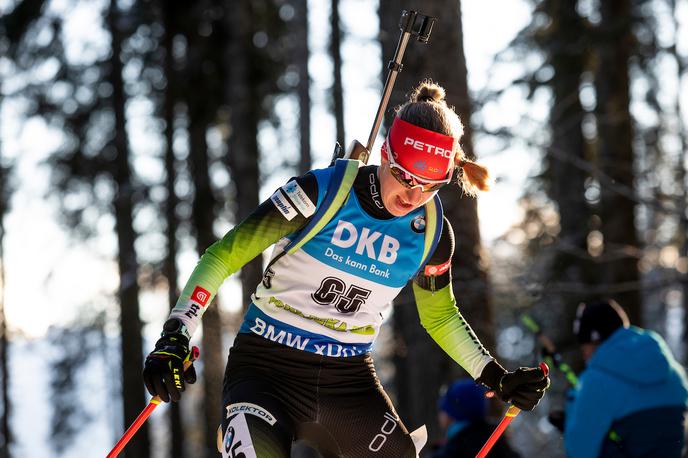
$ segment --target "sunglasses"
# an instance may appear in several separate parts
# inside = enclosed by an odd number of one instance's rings
[[[395,179],[407,189],[413,189],[420,186],[422,192],[435,192],[445,185],[451,182],[452,174],[451,169],[448,173],[446,178],[441,180],[433,180],[419,177],[406,169],[394,160],[395,153],[392,149],[388,139],[387,138],[385,145],[388,152],[387,156],[389,161],[390,172]]]

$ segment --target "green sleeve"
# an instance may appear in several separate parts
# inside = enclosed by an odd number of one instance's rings
[[[286,220],[269,199],[259,206],[253,213],[227,233],[224,237],[213,244],[204,252],[186,284],[180,297],[170,314],[170,318],[178,318],[185,324],[190,335],[192,335],[200,323],[201,317],[205,310],[210,304],[224,280],[240,269],[270,246],[283,237],[298,230],[308,219],[300,214],[290,220]]]
[[[484,367],[493,359],[481,343],[469,325],[458,310],[453,293],[451,284],[433,292],[426,290],[413,282],[413,289],[421,323],[429,334],[451,358],[459,364],[475,379],[479,377]]]

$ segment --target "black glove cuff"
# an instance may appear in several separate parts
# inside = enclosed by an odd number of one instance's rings
[[[163,333],[163,336],[157,341],[155,346],[156,350],[160,348],[169,346],[171,345],[178,348],[182,347],[187,354],[188,352],[189,344],[189,340],[184,334],[174,333]]]
[[[162,333],[161,331],[161,336],[173,335],[180,334],[186,337],[188,342],[191,337],[189,332],[186,326],[180,319],[176,318],[170,318],[164,323]]]
[[[489,389],[498,391],[500,388],[499,384],[502,378],[507,372],[500,364],[493,360],[488,363],[485,367],[481,373],[480,377],[475,382],[480,383],[488,387]]]

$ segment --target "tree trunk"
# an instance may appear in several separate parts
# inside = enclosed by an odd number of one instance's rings
[[[630,112],[629,59],[633,51],[634,39],[631,27],[631,0],[608,0],[600,3],[601,21],[599,29],[597,48],[599,54],[597,74],[595,84],[597,95],[597,121],[599,137],[599,169],[614,181],[634,193],[633,147],[633,132]],[[632,324],[642,325],[642,314],[638,264],[640,255],[639,243],[635,228],[635,201],[620,194],[604,185],[601,189],[601,230],[604,240],[602,281],[621,291],[610,294],[627,312]]]
[[[141,332],[138,297],[139,292],[138,279],[138,263],[134,246],[136,235],[133,226],[134,198],[125,120],[126,95],[125,95],[120,56],[123,36],[118,27],[118,12],[115,0],[111,0],[107,17],[107,23],[112,37],[109,81],[112,86],[112,106],[115,120],[114,143],[116,154],[114,162],[114,179],[117,191],[114,198],[115,224],[119,254],[118,262],[120,278],[118,296],[120,301],[121,349],[123,382],[124,428],[129,426],[145,406],[144,388],[141,377],[141,371],[143,366]],[[148,429],[142,428],[127,446],[126,457],[146,457],[150,455]]]
[[[195,190],[192,213],[192,218],[197,240],[197,250],[200,256],[216,239],[212,229],[216,204],[210,185],[206,139],[207,121],[203,115],[203,107],[194,102],[191,96],[188,101],[190,118],[189,132],[190,146],[189,163]],[[222,403],[222,384],[224,369],[224,349],[222,345],[222,324],[217,297],[204,313],[202,342],[203,352],[204,412],[206,429],[204,443],[207,448],[207,457],[214,456],[217,452],[215,446],[216,431],[221,420],[220,415]]]
[[[585,199],[585,182],[589,175],[579,166],[586,161],[586,144],[583,135],[582,124],[585,113],[580,103],[579,90],[588,50],[585,24],[576,10],[576,3],[572,1],[550,1],[544,9],[552,24],[541,37],[539,43],[555,73],[550,83],[553,99],[550,115],[551,143],[546,152],[546,186],[549,196],[558,207],[560,230],[554,248],[554,254],[545,270],[543,293],[540,305],[543,313],[541,325],[550,330],[546,335],[553,339],[558,348],[576,348],[572,325],[562,325],[573,323],[579,302],[591,299],[583,286],[565,293],[548,293],[547,284],[560,282],[569,285],[590,285],[596,283],[595,266],[588,256],[587,239],[590,228],[591,211]],[[582,366],[582,359],[576,350],[566,354],[566,360],[574,367]],[[566,383],[553,384],[553,388],[564,400]]]
[[[679,251],[680,259],[688,260],[688,191],[686,181],[687,174],[683,159],[680,155],[679,157],[676,174],[678,183],[681,183],[681,191],[679,192],[677,205],[678,213],[678,225],[677,229],[679,244],[680,242]],[[684,318],[683,323],[683,340],[685,344],[683,351],[683,361],[684,366],[688,360],[688,273],[681,272],[680,277]],[[683,126],[681,137],[682,135],[681,143],[684,145],[682,151],[688,151],[688,133]]]
[[[205,78],[211,78],[205,70],[207,55],[212,44],[192,28],[189,37],[187,56],[188,81],[191,87],[199,88],[196,92],[187,91],[186,103],[188,108],[189,122],[189,149],[188,164],[194,186],[194,196],[192,206],[192,222],[197,242],[197,250],[200,256],[217,238],[213,231],[217,201],[213,193],[209,171],[208,145],[206,139],[207,132],[214,112],[209,109],[208,102],[218,95],[211,93],[209,83]],[[205,457],[217,456],[216,443],[216,432],[221,420],[222,398],[222,385],[224,370],[224,348],[222,344],[222,321],[217,298],[208,306],[203,316],[202,355],[203,360],[204,412],[204,435]]]
[[[252,17],[251,5],[246,1],[230,7],[233,14],[228,15],[228,28],[230,35],[227,62],[231,64],[228,69],[227,103],[231,111],[229,120],[231,133],[228,140],[228,151],[226,158],[232,180],[234,184],[236,207],[235,217],[237,222],[241,221],[259,205],[259,178],[258,159],[259,153],[257,140],[260,97],[252,77],[257,73],[253,67],[252,50]],[[262,278],[262,256],[258,257],[243,267],[240,274],[243,305],[245,309],[251,301],[251,295]]]
[[[680,97],[676,97],[675,109],[678,125],[678,131],[680,146],[676,167],[676,180],[679,186],[676,207],[678,211],[678,218],[677,231],[679,243],[679,255],[681,259],[688,260],[688,183],[686,182],[687,174],[684,155],[688,149],[688,128],[683,120],[686,113]],[[680,25],[677,6],[677,0],[671,0],[672,13],[674,30],[674,45],[672,49],[673,57],[677,64],[677,75],[680,88],[688,69],[685,59],[680,54],[677,49]],[[684,272],[680,275],[684,315],[683,330],[683,338],[686,346],[683,353],[683,362],[688,361],[688,273]]]
[[[5,233],[4,218],[9,206],[9,198],[10,194],[8,180],[9,169],[4,168],[1,160],[2,155],[0,152],[0,373],[2,376],[1,384],[2,408],[2,414],[0,428],[0,458],[9,458],[12,441],[12,436],[9,421],[11,414],[11,407],[9,397],[9,393],[10,377],[8,369],[8,353],[9,342],[5,311],[5,270],[4,245]]]
[[[300,153],[298,166],[299,174],[302,175],[311,170],[312,166],[310,143],[311,128],[310,109],[311,104],[310,95],[310,77],[308,68],[309,54],[309,50],[308,41],[309,37],[308,28],[308,6],[306,1],[294,1],[295,13],[293,23],[293,34],[295,37],[295,63],[298,68],[299,80],[297,91],[299,106]]]
[[[446,89],[448,105],[454,105],[466,129],[461,145],[469,156],[474,158],[470,125],[471,103],[468,95],[467,74],[463,45],[460,2],[456,0],[444,0],[434,2],[383,0],[379,3],[385,79],[387,63],[392,57],[399,37],[398,14],[403,9],[411,9],[439,18],[427,47],[417,42],[410,42],[404,60],[404,69],[399,75],[386,113],[387,127],[393,118],[393,107],[405,102],[405,95],[423,78],[430,77]],[[424,423],[429,426],[429,441],[440,439],[440,433],[436,423],[437,401],[441,386],[451,381],[460,373],[460,369],[432,340],[421,327],[410,288],[405,288],[395,302],[394,327],[397,346],[395,383],[398,410],[411,429]],[[456,245],[453,263],[453,287],[456,292],[459,309],[488,349],[494,349],[494,332],[487,274],[481,259],[481,244],[476,200],[462,195],[453,185],[442,193],[445,215],[454,228]]]
[[[164,65],[165,76],[167,83],[163,104],[163,115],[165,123],[165,161],[167,198],[165,208],[167,255],[164,261],[163,272],[168,284],[168,302],[170,309],[174,307],[179,296],[178,271],[176,263],[178,250],[177,237],[176,233],[179,222],[176,211],[179,201],[175,190],[176,174],[176,161],[174,149],[175,113],[176,98],[178,94],[177,86],[178,82],[174,67],[174,60],[172,49],[175,32],[175,3],[163,1],[160,4],[163,14],[164,29],[163,46],[165,50]],[[179,403],[171,403],[169,410],[170,434],[170,458],[182,458],[184,453],[184,430],[181,418],[181,409]]]
[[[330,0],[331,12],[330,21],[331,27],[330,44],[329,49],[333,64],[333,85],[331,91],[333,107],[336,123],[336,137],[337,141],[342,147],[346,148],[345,139],[344,113],[343,98],[342,71],[341,44],[341,40],[342,34],[340,26],[339,5],[339,0]]]

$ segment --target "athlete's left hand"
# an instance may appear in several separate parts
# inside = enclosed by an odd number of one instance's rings
[[[542,368],[538,367],[522,367],[512,372],[507,371],[496,362],[492,361],[485,368],[476,382],[482,383],[492,390],[499,398],[506,402],[510,402],[519,409],[528,411],[533,410],[543,396],[550,383],[550,379]]]

